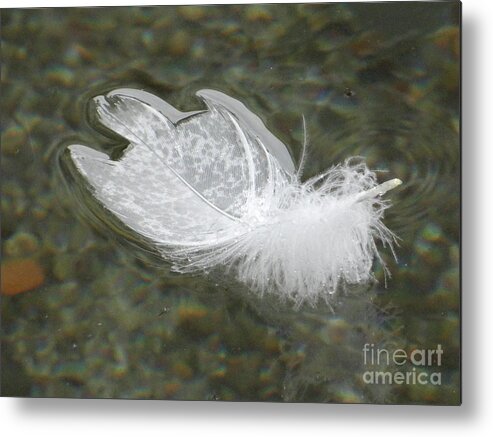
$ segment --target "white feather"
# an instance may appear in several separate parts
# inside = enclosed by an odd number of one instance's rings
[[[362,161],[354,158],[302,183],[286,147],[267,130],[259,118],[238,101],[218,91],[202,90],[197,93],[207,104],[209,110],[182,113],[155,96],[139,90],[121,89],[95,99],[97,115],[104,125],[127,139],[130,143],[119,161],[113,161],[105,154],[81,145],[69,146],[71,159],[99,202],[133,231],[151,241],[165,259],[171,262],[174,270],[183,273],[209,270],[225,266],[257,294],[273,293],[298,305],[304,303],[315,304],[320,299],[328,301],[341,283],[362,283],[371,279],[374,259],[379,257],[376,240],[392,248],[394,237],[382,222],[383,212],[390,204],[380,196],[401,183],[396,178],[378,186],[375,175]]]

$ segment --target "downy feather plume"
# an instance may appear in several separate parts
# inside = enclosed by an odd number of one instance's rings
[[[206,111],[181,112],[152,94],[137,89],[119,89],[94,99],[97,118],[105,126],[127,140],[129,144],[117,160],[113,160],[106,154],[83,145],[69,145],[69,157],[98,202],[132,231],[148,240],[171,265],[173,270],[183,273],[202,272],[224,266],[257,294],[273,293],[298,305],[305,303],[314,305],[321,299],[328,302],[340,284],[364,283],[372,278],[372,263],[378,258],[377,239],[392,250],[393,235],[382,222],[384,210],[390,205],[381,195],[402,183],[397,178],[378,185],[375,174],[359,159],[352,158],[303,183],[285,145],[268,130],[259,118],[238,101],[216,90],[199,90],[196,95],[206,103]]]

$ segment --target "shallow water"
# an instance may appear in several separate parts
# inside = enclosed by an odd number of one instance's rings
[[[459,226],[460,191],[458,3],[400,3],[133,8],[2,10],[2,200],[2,269],[20,269],[12,287],[24,291],[12,296],[2,296],[2,394],[16,396],[99,397],[135,398],[458,404],[460,393],[459,352],[460,319]],[[392,275],[385,280],[381,267],[375,266],[378,282],[340,296],[333,311],[326,307],[296,311],[273,302],[245,297],[246,290],[222,277],[203,278],[169,274],[167,267],[138,258],[136,250],[81,219],[81,207],[65,191],[57,158],[62,147],[73,139],[107,149],[120,143],[116,138],[104,138],[87,124],[86,105],[89,97],[122,85],[146,88],[183,110],[200,109],[200,103],[192,94],[200,88],[216,88],[243,101],[291,150],[296,162],[303,138],[301,115],[306,117],[310,148],[305,174],[307,178],[353,155],[363,156],[369,166],[405,182],[394,194],[384,222],[400,237],[396,263],[386,248],[380,251]],[[441,373],[441,384],[370,384],[363,382],[365,343],[390,351],[443,348],[443,360],[417,370]],[[410,362],[396,370],[414,371]]]

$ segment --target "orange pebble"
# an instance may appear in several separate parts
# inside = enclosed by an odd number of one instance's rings
[[[460,55],[460,30],[454,26],[453,26],[443,28],[436,32],[434,36],[435,43],[440,49],[450,50],[453,55],[457,57]]]
[[[181,387],[181,384],[178,382],[169,382],[164,385],[164,394],[165,398],[174,396],[178,391]]]
[[[43,269],[35,260],[29,259],[15,259],[7,261],[1,263],[1,295],[10,295],[10,296],[34,289],[43,284],[45,277]]]

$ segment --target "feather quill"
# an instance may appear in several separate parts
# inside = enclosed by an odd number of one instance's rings
[[[352,284],[365,282],[372,278],[372,264],[378,256],[377,240],[392,249],[395,237],[382,221],[384,212],[391,204],[381,196],[402,182],[395,178],[378,186],[375,174],[359,159],[352,158],[305,182],[300,179],[305,152],[297,172],[286,146],[267,129],[258,116],[252,113],[240,102],[218,91],[202,90],[196,94],[208,105],[205,111],[181,112],[152,94],[135,89],[120,89],[94,99],[96,114],[102,124],[128,140],[129,144],[118,161],[85,145],[72,145],[68,147],[70,159],[98,202],[134,232],[148,239],[176,272],[191,273],[225,267],[258,294],[272,293],[297,305],[308,303],[314,305],[321,299],[327,301],[342,283]]]

